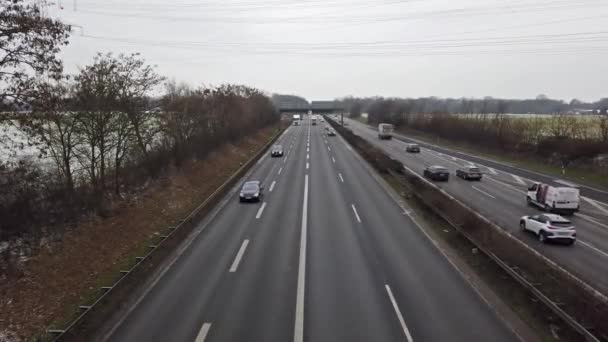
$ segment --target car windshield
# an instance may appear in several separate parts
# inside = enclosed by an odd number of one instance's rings
[[[259,186],[257,184],[253,183],[246,183],[243,187],[243,191],[254,191],[258,190]]]

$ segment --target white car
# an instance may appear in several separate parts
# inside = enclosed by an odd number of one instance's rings
[[[523,216],[520,220],[520,229],[525,232],[530,231],[536,234],[541,242],[545,243],[550,241],[563,242],[571,246],[576,240],[576,232],[575,228],[569,220],[561,216],[554,214],[539,214],[541,215]]]

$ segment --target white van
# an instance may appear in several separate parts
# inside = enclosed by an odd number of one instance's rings
[[[557,213],[572,214],[579,211],[580,205],[580,194],[579,189],[568,187],[555,187],[547,184],[539,183],[535,183],[528,189],[527,196],[527,200],[528,204],[534,205],[548,211]]]

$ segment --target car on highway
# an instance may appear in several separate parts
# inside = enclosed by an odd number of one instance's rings
[[[475,180],[480,181],[482,178],[482,174],[481,170],[477,167],[471,166],[465,166],[467,167],[462,167],[457,169],[456,172],[456,176],[461,178],[465,180]]]
[[[540,242],[546,243],[550,241],[561,242],[571,245],[576,241],[576,231],[571,221],[557,214],[539,214],[541,215],[523,216],[520,220],[520,227],[523,232],[532,232],[537,235]]]
[[[417,144],[407,144],[406,147],[406,152],[411,153],[420,153],[420,146]]]
[[[280,145],[274,145],[271,150],[271,157],[282,157],[284,154],[283,147]]]
[[[423,174],[426,177],[432,180],[439,181],[448,181],[449,179],[449,172],[445,167],[437,165],[432,165],[434,166],[429,166],[424,169]]]
[[[259,202],[263,196],[263,187],[259,181],[246,181],[241,188],[239,195],[240,202]]]
[[[327,132],[327,136],[335,136],[336,134],[334,130],[333,129],[329,129]]]

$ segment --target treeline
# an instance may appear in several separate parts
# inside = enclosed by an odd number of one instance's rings
[[[524,154],[539,157],[544,161],[550,162],[566,168],[574,163],[590,166],[595,158],[604,153],[608,153],[608,115],[585,117],[563,114],[546,117],[533,116],[522,118],[501,114],[453,114],[444,112],[423,110],[415,100],[389,99],[380,98],[367,104],[366,109],[369,123],[391,123],[400,128],[410,129],[431,134],[438,137],[474,144],[484,148],[494,149],[503,153]]]
[[[551,99],[544,95],[539,95],[534,99],[501,99],[490,97],[485,97],[480,99],[468,98],[442,98],[434,97],[405,99],[401,98],[385,98],[379,97],[359,98],[349,97],[338,99],[355,117],[362,112],[367,112],[370,107],[380,101],[390,102],[392,106],[398,106],[400,111],[408,113],[440,113],[463,114],[504,114],[508,113],[521,114],[539,114],[584,113],[594,111],[601,114],[608,114],[608,98],[604,98],[594,102],[585,102],[575,99],[568,102],[561,100]]]
[[[76,75],[57,81],[38,83],[33,91],[37,94],[30,102],[31,113],[7,112],[0,123],[18,129],[40,153],[38,160],[18,160],[0,165],[0,241],[11,237],[29,235],[35,238],[46,227],[73,221],[83,214],[94,213],[105,215],[115,201],[120,200],[148,180],[163,174],[169,168],[191,158],[203,158],[219,145],[227,143],[277,122],[279,116],[270,99],[259,90],[239,85],[194,88],[174,81],[167,82],[137,54],[125,55],[99,54],[91,64],[82,68]],[[164,85],[164,91],[161,96],[150,97]]]

